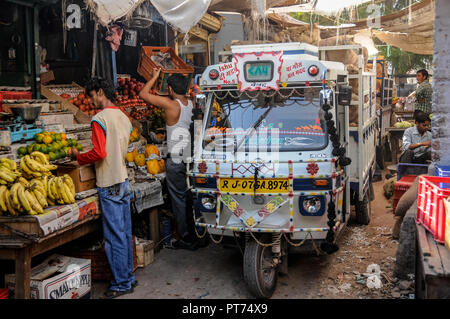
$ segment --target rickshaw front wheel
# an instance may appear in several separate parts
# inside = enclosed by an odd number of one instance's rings
[[[251,293],[257,298],[270,298],[272,295],[276,287],[278,276],[278,272],[277,265],[274,264],[273,259],[273,255],[271,246],[265,247],[252,240],[246,242],[244,254],[243,267],[243,271],[244,279]]]

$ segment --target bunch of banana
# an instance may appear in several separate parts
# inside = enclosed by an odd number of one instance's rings
[[[21,174],[17,169],[17,163],[14,161],[8,158],[0,158],[0,185],[5,185],[10,184],[15,182],[17,178],[21,176]]]
[[[20,163],[19,166],[22,171],[25,178],[30,179],[37,177],[41,177],[47,175],[51,175],[51,170],[56,170],[58,166],[50,164],[45,156],[46,154],[36,151],[29,154],[31,155],[26,155],[20,159]]]
[[[49,176],[48,180],[47,189],[48,201],[51,205],[53,203],[64,204],[71,204],[75,202],[75,188],[72,179],[66,174],[63,176],[59,176],[57,177],[53,176]]]
[[[20,179],[20,181],[13,184],[9,190],[5,187],[0,187],[0,207],[3,212],[9,212],[11,215],[16,216],[20,214],[28,214],[32,215],[41,214],[44,212],[44,205],[42,205],[40,201],[42,196],[39,197],[39,190],[37,198],[35,191],[37,188],[32,186],[24,179]]]

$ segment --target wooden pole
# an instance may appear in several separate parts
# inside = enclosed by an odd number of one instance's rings
[[[91,77],[94,77],[95,75],[96,64],[97,48],[97,34],[98,24],[96,21],[94,27],[93,46],[92,65],[91,73]]]

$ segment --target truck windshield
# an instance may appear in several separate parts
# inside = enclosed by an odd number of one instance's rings
[[[210,150],[221,151],[229,150],[234,151],[238,150],[252,151],[259,150],[262,146],[282,151],[319,150],[327,146],[328,140],[323,112],[320,107],[319,98],[320,87],[310,87],[297,89],[284,89],[278,92],[241,93],[224,91],[213,93],[212,106],[207,117],[207,123],[204,136],[203,147]]]

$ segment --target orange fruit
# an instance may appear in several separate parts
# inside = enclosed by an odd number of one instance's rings
[[[60,135],[61,135],[62,140],[66,140],[67,138],[67,137],[65,133],[61,133]]]
[[[51,144],[53,140],[52,139],[50,136],[47,135],[43,137],[42,141],[46,144]]]
[[[160,170],[160,172],[164,172],[165,170],[165,162],[162,158],[159,162]]]
[[[155,145],[151,144],[147,144],[145,147],[145,156],[148,157],[152,154],[156,154],[158,157],[160,154],[159,150]]]
[[[135,154],[133,152],[129,152],[126,154],[126,158],[127,162],[134,162]]]
[[[160,165],[158,161],[156,160],[151,160],[146,163],[147,165],[147,169],[148,173],[155,175],[159,173],[160,171]]]
[[[138,166],[145,166],[145,158],[144,154],[138,154],[134,159],[135,164]]]

